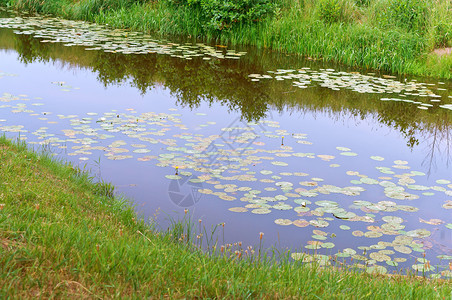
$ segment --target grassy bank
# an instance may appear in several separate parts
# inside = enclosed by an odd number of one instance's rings
[[[174,229],[167,232],[159,232],[139,219],[127,203],[111,196],[112,188],[109,184],[97,184],[85,173],[67,164],[53,160],[44,155],[29,151],[24,144],[13,143],[1,137],[0,145],[0,297],[34,298],[38,297],[85,298],[141,298],[145,297],[194,298],[313,298],[371,298],[392,299],[401,297],[408,299],[449,299],[451,295],[450,281],[425,279],[412,276],[390,276],[374,275],[292,262],[282,256],[279,261],[258,259],[258,248],[253,259],[245,259],[245,253],[240,258],[234,250],[228,256],[220,250],[215,255],[208,255],[179,240],[180,234],[189,228],[186,223],[175,224]]]
[[[321,59],[339,62],[349,65],[401,73],[452,78],[452,55],[439,55],[432,53],[434,49],[452,47],[452,3],[448,0],[295,0],[257,0],[237,1],[233,6],[230,2],[219,0],[164,0],[158,1],[134,0],[83,0],[79,1],[67,0],[0,0],[0,5],[7,6],[20,10],[51,14],[71,19],[79,19],[97,22],[120,28],[127,28],[166,35],[173,34],[203,38],[227,44],[244,44],[271,48]]]

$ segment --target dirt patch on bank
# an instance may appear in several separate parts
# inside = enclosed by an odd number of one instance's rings
[[[448,48],[440,48],[433,50],[433,54],[434,53],[439,56],[447,55],[451,55],[452,53],[452,47]]]

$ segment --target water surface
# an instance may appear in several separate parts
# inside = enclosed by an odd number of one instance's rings
[[[104,31],[93,25],[35,18],[14,19],[5,13],[0,31],[0,130],[12,137],[19,136],[30,144],[43,147],[117,186],[117,192],[133,200],[138,213],[145,218],[156,218],[162,227],[168,226],[168,218],[182,218],[187,207],[194,220],[200,219],[205,227],[225,222],[224,237],[220,233],[219,244],[242,241],[244,247],[259,245],[259,233],[264,232],[264,245],[301,252],[336,255],[347,261],[351,257],[375,271],[409,268],[434,276],[450,277],[448,264],[452,258],[452,178],[449,163],[449,138],[451,119],[452,82],[373,73],[257,49],[236,49],[177,39],[163,41],[124,31]]]

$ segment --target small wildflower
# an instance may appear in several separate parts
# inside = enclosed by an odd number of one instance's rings
[[[222,245],[220,249],[220,252],[223,253],[224,251],[224,246]]]
[[[242,242],[238,242],[239,247],[241,247],[242,246]]]
[[[260,232],[259,236],[260,240],[262,240],[264,233],[262,232]]]
[[[35,209],[38,210],[39,210],[40,206],[39,202],[38,204],[35,205]]]
[[[3,204],[2,202],[0,205],[0,210],[3,210],[5,206],[4,202]]]
[[[184,209],[185,216],[188,212],[188,209]]]
[[[100,248],[99,244],[96,244],[96,249],[98,252]]]
[[[122,236],[123,236],[123,232],[122,229],[119,229],[119,235]]]

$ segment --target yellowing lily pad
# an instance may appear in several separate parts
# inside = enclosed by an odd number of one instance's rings
[[[236,212],[240,213],[247,212],[248,210],[247,208],[243,207],[234,207],[227,209],[232,212]]]
[[[271,210],[266,208],[256,208],[258,209],[253,209],[251,212],[255,214],[267,214],[271,213]]]
[[[301,219],[300,219],[293,221],[293,223],[292,224],[298,227],[305,227],[309,226],[310,223],[308,221]]]
[[[287,219],[277,219],[273,222],[276,224],[286,226],[291,225],[293,222],[291,220]]]

